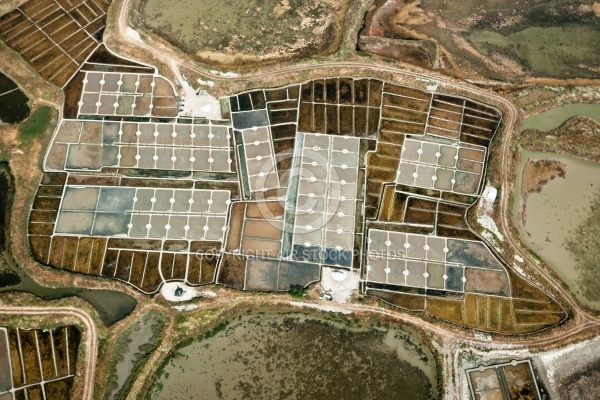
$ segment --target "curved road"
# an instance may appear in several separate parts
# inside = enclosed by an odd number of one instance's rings
[[[95,371],[96,367],[97,357],[98,339],[96,327],[90,315],[83,311],[73,307],[19,307],[3,306],[0,309],[0,315],[27,315],[31,316],[40,315],[45,315],[58,316],[62,315],[73,316],[81,320],[86,327],[85,338],[85,377],[82,400],[93,400]]]

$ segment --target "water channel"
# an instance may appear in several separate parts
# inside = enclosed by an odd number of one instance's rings
[[[133,297],[121,292],[109,290],[96,290],[73,287],[51,288],[40,285],[31,278],[27,272],[16,264],[10,249],[10,215],[14,193],[14,182],[7,163],[0,163],[0,292],[27,292],[46,300],[51,300],[74,296],[80,297],[92,305],[97,311],[104,324],[109,326],[125,317],[135,309],[137,302]]]
[[[600,123],[600,103],[596,104],[578,103],[572,103],[554,107],[548,110],[538,114],[532,115],[524,119],[523,124],[520,131],[522,132],[528,129],[535,129],[539,131],[549,131],[558,128],[571,118],[578,116],[585,116],[593,119]]]

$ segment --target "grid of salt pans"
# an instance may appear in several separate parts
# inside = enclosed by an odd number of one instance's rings
[[[230,192],[223,190],[183,189],[165,189],[120,187],[66,186],[55,229],[55,234],[69,234],[99,236],[161,239],[222,240],[226,226],[227,212],[230,201]]]
[[[303,146],[299,171],[299,180],[296,201],[294,234],[292,243],[307,246],[318,246],[322,248],[347,249],[352,249],[354,242],[355,213],[358,171],[358,155],[360,144],[360,139],[346,136],[338,136],[304,133],[303,138]]]

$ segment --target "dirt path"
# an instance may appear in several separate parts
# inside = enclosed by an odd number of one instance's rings
[[[44,315],[59,316],[63,315],[75,317],[81,320],[86,328],[86,332],[82,332],[85,338],[85,378],[82,400],[92,400],[94,392],[94,382],[97,358],[98,343],[98,339],[96,327],[91,317],[85,312],[76,308],[70,307],[15,307],[3,306],[0,310],[0,315],[14,315],[12,314],[33,316],[38,315]]]

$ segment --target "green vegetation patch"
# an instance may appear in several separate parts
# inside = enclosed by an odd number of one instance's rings
[[[469,37],[475,46],[486,56],[496,52],[518,60],[536,75],[541,75],[560,78],[578,77],[593,78],[600,78],[600,72],[591,68],[600,64],[600,43],[597,39],[600,35],[600,30],[592,26],[578,25],[567,25],[567,26],[545,27],[533,27],[505,36],[496,32],[474,30]]]
[[[226,64],[236,59],[253,60],[274,59],[319,54],[336,47],[341,39],[341,27],[348,1],[311,0],[249,0],[242,2],[231,0],[206,0],[202,1],[184,0],[143,0],[139,15],[139,23],[153,31],[184,51],[215,63]]]
[[[45,132],[52,123],[57,117],[57,112],[52,107],[46,106],[39,106],[24,123],[22,123],[19,129],[19,138],[22,144],[28,145],[41,134]]]
[[[305,295],[306,290],[305,289],[303,286],[299,285],[291,285],[290,288],[290,295],[295,298],[303,298]]]
[[[509,17],[500,12],[494,12],[487,15],[467,36],[476,48],[483,54],[490,57],[497,55],[516,60],[534,75],[561,78],[600,78],[600,71],[597,67],[600,63],[600,19],[591,10],[585,12],[574,4],[550,7],[546,6],[534,7],[528,11],[522,10]]]

